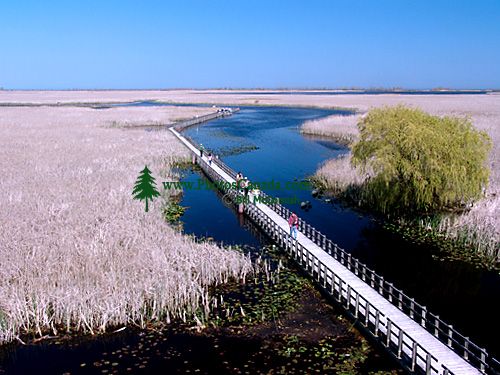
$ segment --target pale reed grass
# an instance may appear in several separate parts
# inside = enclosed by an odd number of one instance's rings
[[[164,176],[171,173],[168,167],[179,157],[186,157],[186,150],[167,132],[150,132],[108,128],[109,121],[146,121],[143,110],[126,109],[101,111],[83,108],[0,108],[0,161],[2,173],[0,183],[0,343],[34,332],[41,335],[48,331],[57,334],[60,330],[96,333],[121,324],[136,324],[143,326],[152,321],[169,321],[174,318],[188,319],[208,301],[208,286],[242,278],[253,269],[250,260],[240,253],[205,243],[197,243],[183,236],[167,225],[159,209],[163,203],[160,199],[154,202],[149,213],[144,213],[144,203],[132,199],[131,192],[138,173],[147,164],[156,177],[159,190]]]
[[[368,176],[369,175],[363,175],[356,169],[351,166],[351,157],[349,153],[333,159],[328,160],[320,166],[313,178],[316,182],[320,184],[323,188],[336,195],[348,194],[350,191],[351,193],[350,199],[359,200],[359,199],[355,192],[359,191]]]
[[[369,176],[369,174],[364,175],[356,169],[351,166],[351,158],[350,154],[345,154],[337,158],[328,160],[322,164],[320,168],[316,172],[312,179],[324,189],[334,195],[341,196],[359,205],[362,203],[362,190],[361,188],[363,184]]]
[[[333,115],[315,120],[309,120],[303,123],[301,127],[301,132],[304,134],[314,135],[331,137],[332,138],[339,143],[347,145],[351,144],[358,138],[359,134],[357,124],[361,117],[361,115],[352,115],[348,116],[338,115]]]
[[[474,204],[470,210],[460,215],[447,215],[443,217],[437,226],[438,231],[445,234],[449,238],[463,242],[466,246],[471,246],[482,255],[492,259],[496,262],[500,262],[500,225],[498,217],[500,212],[500,197],[496,196],[488,199],[485,199]]]

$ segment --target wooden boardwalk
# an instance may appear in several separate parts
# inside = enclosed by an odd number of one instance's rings
[[[219,107],[217,111],[206,115],[198,116],[191,119],[184,120],[175,124],[175,130],[180,131],[184,130],[187,128],[205,122],[219,118],[224,117],[230,116],[234,113],[238,112],[240,108],[232,108],[230,111],[221,109]]]
[[[267,204],[256,202],[245,206],[245,213],[263,230],[270,236],[329,294],[369,333],[384,345],[393,356],[410,372],[429,374],[466,374],[497,373],[488,361],[486,350],[477,347],[468,340],[459,341],[457,332],[444,323],[408,297],[342,250],[306,223],[301,221],[296,241],[290,237],[287,219],[290,212],[278,204]],[[202,159],[195,144],[171,127],[170,129],[196,156],[197,162],[211,179],[231,183],[235,182],[233,171],[219,160],[215,159],[210,166],[205,155]],[[234,198],[240,193],[231,188],[227,193]],[[250,192],[250,201],[255,197]]]

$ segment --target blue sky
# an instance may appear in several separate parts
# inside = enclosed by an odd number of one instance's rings
[[[371,0],[327,0],[281,1],[277,0],[131,1],[126,0],[46,1],[0,0],[0,87],[11,89],[132,88],[252,88],[393,87],[416,88],[448,87],[455,88],[500,88],[500,0],[451,1]]]

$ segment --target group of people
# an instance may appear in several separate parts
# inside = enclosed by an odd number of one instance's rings
[[[244,177],[242,173],[239,171],[236,176],[236,185],[239,189],[241,188],[246,196],[248,196],[249,190],[250,182],[247,177]],[[299,223],[298,217],[293,211],[288,219],[288,223],[290,228],[290,236],[297,240],[297,235]],[[207,156],[208,162],[211,166],[213,156],[210,151]],[[203,157],[204,147],[201,143],[200,148],[200,156]]]
[[[207,157],[209,165],[211,165],[213,158],[213,156],[211,152],[208,152]],[[203,157],[204,150],[205,150],[203,145],[201,143],[200,146],[200,157]]]

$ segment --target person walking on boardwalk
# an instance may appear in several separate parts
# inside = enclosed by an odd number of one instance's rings
[[[241,172],[239,171],[236,175],[235,179],[236,181],[236,186],[238,190],[241,187],[240,182],[243,178],[243,176]]]
[[[293,211],[288,220],[288,223],[290,227],[290,236],[291,236],[295,239],[297,239],[298,222],[298,218],[296,214]]]
[[[207,159],[208,157],[208,162],[211,167],[212,159],[212,155],[209,151],[208,155]]]
[[[243,187],[244,183],[243,179],[243,175],[240,170],[236,175],[235,178],[236,185],[236,189],[237,193],[242,193],[243,191]]]
[[[244,177],[244,179],[242,183],[242,185],[244,189],[245,198],[247,195],[248,197],[249,187],[250,183],[247,177]]]
[[[200,145],[200,157],[203,157],[204,146],[201,144]]]

